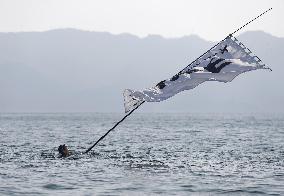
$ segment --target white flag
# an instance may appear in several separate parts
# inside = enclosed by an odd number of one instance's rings
[[[234,37],[230,35],[203,55],[194,61],[181,71],[169,79],[159,82],[156,86],[139,91],[127,89],[124,92],[124,104],[126,113],[138,106],[144,101],[149,102],[159,102],[167,99],[182,91],[192,89],[205,81],[209,81],[230,82],[237,76],[242,73],[258,69],[271,69],[264,65],[258,57],[252,55],[250,50],[246,47]]]

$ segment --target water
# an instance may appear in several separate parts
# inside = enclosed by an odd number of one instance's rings
[[[284,115],[222,115],[210,114],[206,115],[196,114],[142,114],[136,113],[131,116],[105,138],[92,152],[86,155],[80,154],[90,146],[116,122],[121,119],[122,114],[81,114],[0,114],[0,195],[72,195],[172,195],[211,194],[240,195],[261,194],[284,195]],[[61,144],[66,144],[74,154],[67,158],[58,158],[57,147]]]

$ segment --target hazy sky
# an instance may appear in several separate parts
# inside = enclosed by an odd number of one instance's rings
[[[226,35],[267,9],[273,7],[272,11],[245,29],[248,30],[263,30],[277,36],[284,37],[284,27],[283,23],[284,15],[284,0],[238,0],[236,1],[224,0],[133,0],[35,0],[0,0],[0,32],[28,31],[41,31],[59,28],[75,28],[94,31],[107,31],[116,34],[127,32],[143,37],[149,34],[159,34],[166,37],[178,37],[193,34],[197,34],[208,40],[220,40]]]

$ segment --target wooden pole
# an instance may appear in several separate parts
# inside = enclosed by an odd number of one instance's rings
[[[241,27],[236,30],[232,33],[229,35],[233,35],[234,34],[249,24],[257,19],[271,10],[273,9],[271,8],[270,8],[264,12],[256,17],[245,24]]]
[[[145,102],[144,100],[141,104],[140,104],[135,108],[127,114],[118,122],[110,129],[102,136],[89,148],[84,152],[87,153],[94,147],[103,139],[114,129],[129,116]]]

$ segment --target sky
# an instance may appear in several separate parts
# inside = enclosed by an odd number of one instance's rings
[[[157,34],[166,37],[180,37],[193,34],[196,34],[205,39],[215,41],[219,40],[261,13],[266,10],[272,7],[272,11],[248,26],[245,30],[262,30],[275,36],[284,37],[284,27],[283,23],[284,13],[284,0],[240,0],[236,1],[226,0],[135,0],[36,0],[0,0],[0,32],[43,31],[60,28],[74,28],[91,31],[106,31],[114,34],[129,33],[142,37],[152,34]]]

